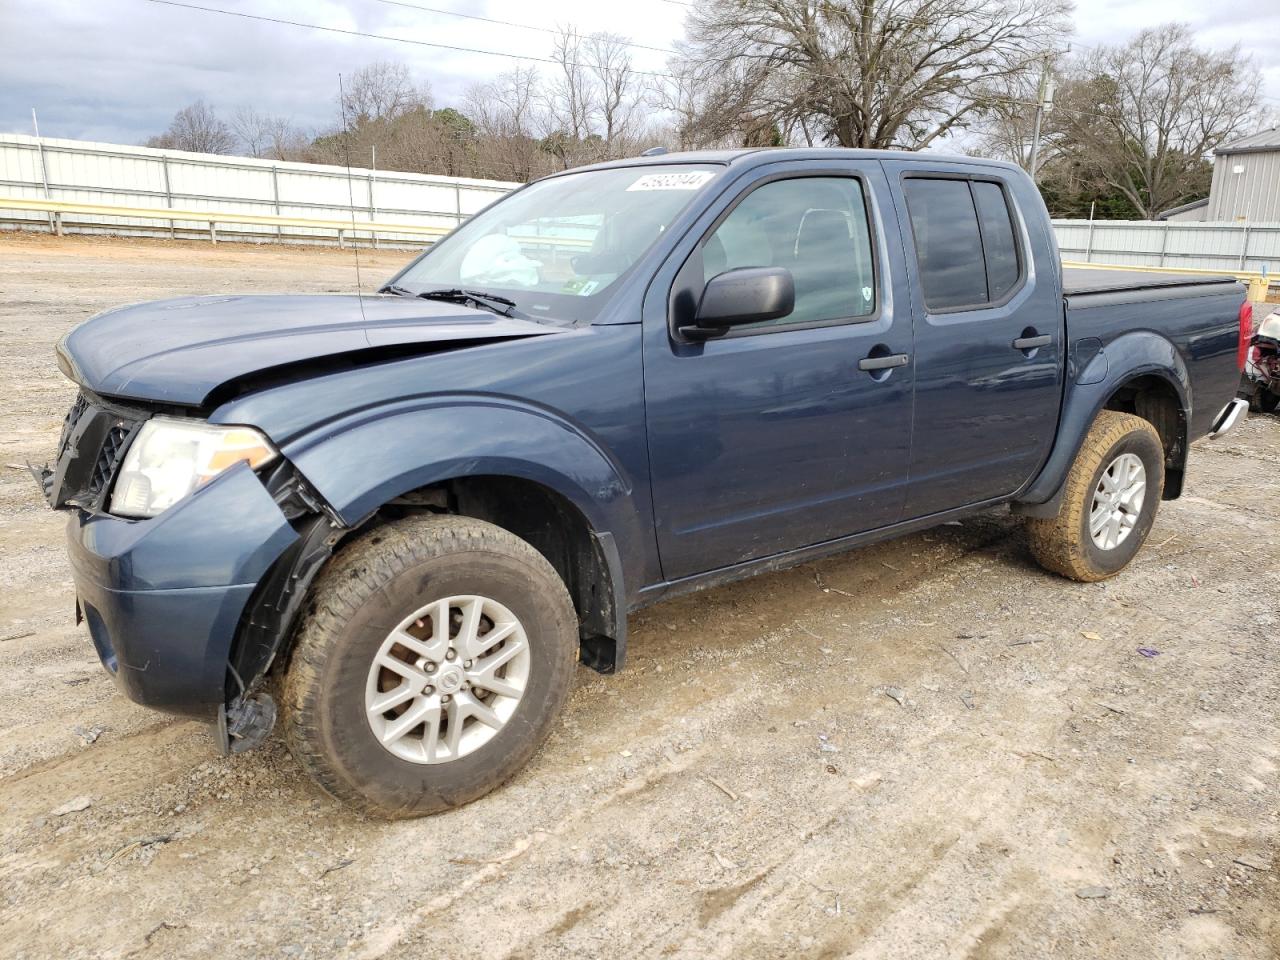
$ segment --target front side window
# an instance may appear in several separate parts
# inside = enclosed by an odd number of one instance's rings
[[[702,245],[703,283],[722,272],[743,267],[784,266],[792,272],[796,292],[795,310],[787,317],[739,327],[792,325],[871,316],[875,311],[875,284],[870,233],[861,185],[853,178],[811,177],[770,182],[753,191],[740,202]]]
[[[495,293],[515,301],[518,314],[537,319],[542,316],[571,321],[591,320],[600,309],[604,295],[668,229],[675,218],[716,174],[718,167],[670,164],[583,171],[539,181],[483,210],[411,265],[396,281],[396,286],[414,293],[456,288]]]
[[[922,288],[927,308],[933,312],[984,307],[1002,300],[1018,285],[1021,268],[1011,213],[1003,189],[993,182],[911,177],[904,184]]]

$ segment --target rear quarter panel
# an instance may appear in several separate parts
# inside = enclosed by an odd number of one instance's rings
[[[1067,323],[1074,369],[1068,379],[1069,392],[1095,360],[1098,347],[1104,355],[1107,368],[1106,381],[1117,385],[1147,370],[1137,369],[1158,361],[1160,349],[1153,350],[1150,340],[1164,340],[1172,350],[1166,373],[1179,389],[1188,418],[1188,441],[1193,441],[1207,434],[1217,414],[1235,394],[1240,376],[1236,364],[1239,312],[1245,294],[1241,284],[1203,284],[1159,289],[1125,290],[1069,295],[1066,299]]]

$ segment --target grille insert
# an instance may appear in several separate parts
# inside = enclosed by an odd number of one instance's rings
[[[124,426],[116,425],[109,430],[100,451],[91,476],[89,486],[90,494],[97,496],[106,489],[115,473],[121,457],[121,452],[129,432]]]

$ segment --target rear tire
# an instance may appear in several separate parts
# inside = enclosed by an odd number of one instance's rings
[[[1150,530],[1162,495],[1164,478],[1164,452],[1159,435],[1150,422],[1134,415],[1108,410],[1099,413],[1069,470],[1064,497],[1056,517],[1049,519],[1033,519],[1028,522],[1029,545],[1038,563],[1046,569],[1077,581],[1092,582],[1109,578],[1124,568],[1138,552]]]
[[[455,516],[418,516],[382,525],[337,553],[315,583],[298,630],[282,693],[286,734],[292,754],[326,792],[373,815],[391,819],[420,816],[459,806],[490,792],[517,772],[544,742],[570,691],[578,650],[577,618],[565,585],[550,563],[526,542],[491,523]],[[397,733],[420,716],[422,722]]]
[[[1261,412],[1268,413],[1274,413],[1280,404],[1280,394],[1277,394],[1265,388],[1260,388],[1258,395],[1258,406]]]

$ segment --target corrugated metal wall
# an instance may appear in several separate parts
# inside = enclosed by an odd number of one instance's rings
[[[322,219],[347,219],[351,214],[348,191],[353,195],[357,221],[406,222],[451,227],[518,185],[511,183],[353,169],[350,180],[342,167],[215,156],[145,148],[0,134],[0,195],[44,198],[46,173],[52,199],[139,207],[220,210]],[[1216,165],[1215,175],[1262,183],[1258,175],[1230,173],[1232,162],[1270,161],[1277,183],[1266,199],[1277,206],[1269,222],[1154,222],[1061,220],[1053,222],[1064,259],[1113,264],[1239,270],[1280,270],[1280,154],[1243,154]],[[166,236],[172,232],[166,219],[88,218],[63,215],[67,231]],[[217,227],[220,237],[335,243],[334,232],[228,224]],[[45,214],[0,209],[0,228],[50,229]],[[172,235],[208,238],[206,225],[178,221]],[[382,242],[421,244],[420,236],[379,234]]]
[[[347,219],[354,204],[356,221],[404,222],[451,227],[518,185],[513,183],[353,169],[350,178],[344,167],[237,158],[78,141],[0,134],[0,194],[20,198],[44,198],[46,177],[51,199],[126,206],[228,211],[316,219]],[[67,232],[209,237],[206,225],[187,223],[156,219],[83,217],[67,214],[62,218]],[[247,239],[282,239],[294,242],[335,242],[334,232],[229,224],[217,227],[220,237]],[[0,228],[48,228],[45,214],[0,209]],[[421,236],[380,234],[378,238],[392,243],[421,244]]]
[[[1270,150],[1266,152],[1221,154],[1215,159],[1208,214],[1208,219],[1216,221],[1280,221],[1280,150]]]
[[[1280,271],[1280,222],[1254,223],[1054,220],[1054,227],[1063,259],[1107,264],[1206,269],[1262,271],[1273,273]]]

